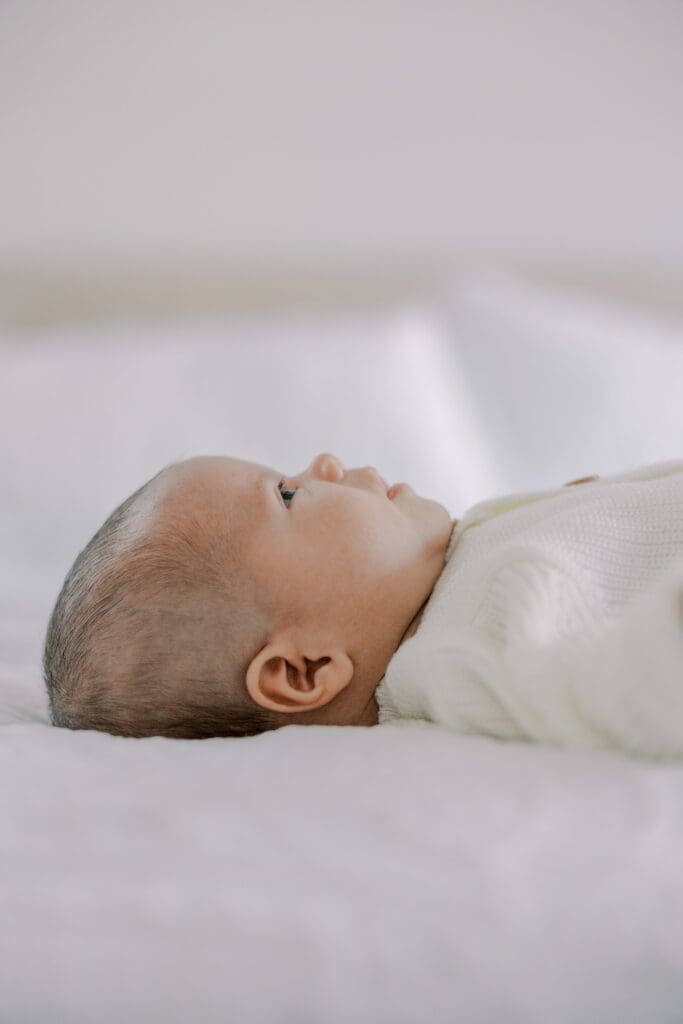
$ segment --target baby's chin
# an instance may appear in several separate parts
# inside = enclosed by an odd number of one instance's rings
[[[455,522],[446,508],[440,503],[434,500],[428,500],[430,514],[429,519],[429,526],[427,531],[430,538],[430,549],[437,553],[444,555],[450,539]]]
[[[395,485],[396,491],[390,499],[398,510],[418,523],[420,530],[424,530],[424,534],[429,543],[430,550],[445,549],[450,538],[451,531],[455,521],[446,507],[435,499],[424,497],[416,493],[410,485],[406,484]]]
[[[422,495],[418,493],[408,483],[401,483],[396,485],[389,491],[394,491],[393,495],[391,499],[398,508],[403,507],[407,509],[416,503],[425,504],[438,507],[446,517],[450,519],[450,514],[443,504],[434,499]]]
[[[425,499],[434,510],[435,519],[440,520],[444,528],[450,529],[454,521],[448,509],[441,503],[433,499]]]

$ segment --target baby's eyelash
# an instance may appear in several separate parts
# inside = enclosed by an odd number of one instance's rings
[[[286,504],[286,496],[289,496],[290,503],[296,491],[292,490],[282,490],[282,486],[285,480],[281,480],[278,485],[278,489],[279,489],[283,499],[285,502],[285,507],[289,509],[289,505]]]

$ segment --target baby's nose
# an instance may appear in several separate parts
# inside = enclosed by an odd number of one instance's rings
[[[344,468],[341,460],[334,455],[329,453],[321,453],[313,459],[308,471],[312,476],[324,479],[333,482],[338,482],[342,480],[344,476]]]

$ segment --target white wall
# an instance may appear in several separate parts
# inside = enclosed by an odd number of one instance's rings
[[[94,258],[132,254],[265,253],[275,262],[303,253],[313,262],[323,251],[386,255],[396,259],[479,248],[680,265],[683,255],[683,3],[651,0],[570,2],[360,2],[238,2],[118,0],[114,3],[4,0],[0,8],[0,262]]]

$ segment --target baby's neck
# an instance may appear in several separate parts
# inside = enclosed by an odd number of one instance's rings
[[[431,591],[430,593],[414,617],[409,624],[400,641],[398,646],[400,647],[404,642],[416,632],[420,623],[425,607],[431,596]],[[451,532],[451,536],[453,528],[457,525],[459,521],[457,518],[452,521]]]
[[[369,700],[356,724],[360,726],[373,726],[379,723],[379,710],[374,690]],[[399,646],[407,639],[414,634],[418,627],[426,603],[426,600],[412,620],[402,637]]]
[[[412,620],[402,637],[399,643],[399,647],[410,637],[416,632],[422,617],[427,601],[425,601]]]
[[[360,725],[374,725],[378,723],[378,707],[374,692],[368,702],[358,723]],[[413,618],[402,636],[398,646],[399,647],[417,631],[425,609],[431,595],[430,593]],[[454,518],[451,525],[451,534],[454,527],[458,524],[459,520]]]

